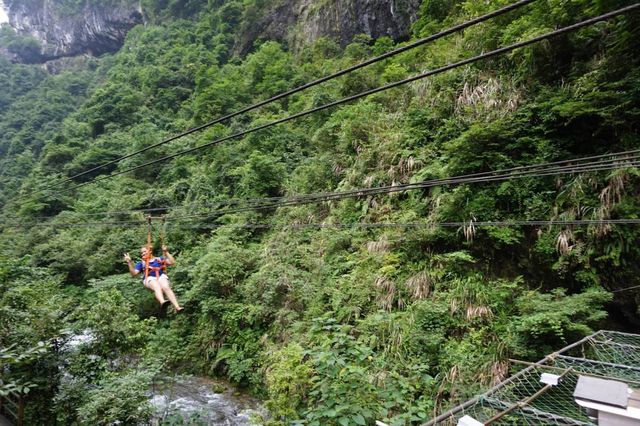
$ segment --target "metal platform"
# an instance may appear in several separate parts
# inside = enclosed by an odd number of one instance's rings
[[[438,416],[422,426],[446,425],[451,426],[465,424],[471,419],[482,425],[542,425],[585,426],[598,424],[597,415],[587,410],[576,402],[574,392],[580,378],[591,378],[623,387],[631,392],[640,388],[640,335],[601,330],[551,354],[536,363],[524,363],[528,366],[486,392]],[[635,399],[625,396],[624,405],[628,415],[633,419],[639,416],[634,410]],[[554,382],[545,381],[543,376],[557,378]],[[640,420],[633,420],[629,424],[640,425]]]

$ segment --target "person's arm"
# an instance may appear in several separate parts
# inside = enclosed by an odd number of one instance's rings
[[[171,266],[175,264],[175,259],[168,251],[168,250],[167,246],[163,245],[162,247],[163,257],[165,257],[167,266],[168,265]]]
[[[124,259],[128,266],[131,276],[134,277],[140,273],[142,271],[135,269],[130,256],[129,253],[124,253]]]

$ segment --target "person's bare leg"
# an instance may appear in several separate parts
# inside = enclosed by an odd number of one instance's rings
[[[161,305],[165,303],[165,300],[162,288],[158,280],[157,280],[153,278],[146,280],[145,285],[146,288],[154,292],[155,297]]]
[[[159,280],[160,286],[162,290],[174,307],[177,312],[183,309],[179,304],[176,297],[169,284],[169,282],[166,276],[161,276]]]

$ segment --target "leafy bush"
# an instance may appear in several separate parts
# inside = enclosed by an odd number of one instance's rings
[[[265,373],[265,381],[267,386],[269,398],[265,403],[272,417],[283,421],[297,419],[298,411],[303,407],[311,387],[313,370],[302,347],[298,344],[294,343],[277,350],[270,354],[267,361],[268,366]]]
[[[80,425],[110,425],[116,422],[126,424],[140,424],[149,420],[152,413],[147,394],[151,381],[151,375],[139,372],[132,372],[128,374],[108,377],[101,381],[98,388],[89,391],[87,395],[87,402],[78,408],[78,419]]]

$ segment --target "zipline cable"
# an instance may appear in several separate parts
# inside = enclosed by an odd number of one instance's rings
[[[636,150],[555,162],[484,172],[399,185],[359,189],[344,191],[310,194],[287,197],[279,197],[248,199],[239,199],[221,200],[215,203],[201,203],[178,206],[171,206],[146,209],[81,214],[80,216],[89,216],[144,213],[156,211],[166,211],[194,207],[208,208],[240,205],[271,208],[298,202],[309,202],[337,200],[347,198],[428,188],[434,186],[470,183],[485,183],[509,179],[590,172],[632,167],[637,167],[640,156]],[[43,216],[34,218],[44,220],[53,219],[59,216]],[[584,163],[585,159],[601,158],[601,160]],[[621,156],[625,158],[610,158],[604,161],[603,157]],[[570,163],[562,166],[561,163]]]
[[[306,229],[310,228],[327,229],[372,228],[408,228],[457,227],[469,226],[478,227],[485,227],[534,226],[582,226],[605,225],[635,225],[640,224],[640,219],[595,219],[593,220],[585,219],[583,220],[527,220],[479,221],[428,222],[411,222],[407,223],[393,222],[371,223],[306,223],[298,224],[278,225],[263,223],[256,223],[228,224],[222,223],[206,225],[196,225],[190,227],[206,229],[209,226],[214,228],[223,227],[232,227],[262,229],[267,229],[276,228],[284,230],[293,229]],[[189,224],[178,227],[182,228],[190,228]]]
[[[435,186],[450,185],[469,183],[485,183],[511,179],[600,171],[640,166],[640,150],[627,151],[526,166],[522,166],[505,169],[437,179],[413,183],[371,188],[364,188],[345,191],[310,194],[287,197],[281,197],[246,199],[230,199],[208,204],[195,204],[113,212],[88,213],[84,216],[116,214],[147,213],[151,211],[166,211],[191,207],[212,208],[245,204],[245,206],[234,209],[221,210],[215,213],[222,214],[234,213],[240,211],[253,210],[328,201],[386,193],[401,192],[416,189],[424,189]],[[58,216],[43,216],[35,219],[53,219]],[[189,217],[201,217],[201,214]],[[598,160],[586,162],[586,160]]]
[[[281,199],[277,202],[266,203],[246,206],[236,208],[203,213],[169,217],[169,221],[190,220],[198,218],[210,219],[229,214],[242,212],[295,206],[320,202],[333,201],[362,196],[365,196],[361,193],[370,189],[355,191],[348,191],[332,193],[316,194],[311,194],[303,198],[299,198]],[[377,194],[365,194],[368,195],[374,195],[382,193],[382,189],[386,190],[386,193],[416,189],[421,189],[441,185],[441,180],[434,180],[421,182],[420,185],[414,184],[410,188],[406,187],[393,186],[374,188]],[[54,223],[54,225],[64,226],[65,225],[81,225],[90,224],[94,225],[107,224],[136,225],[144,222],[136,221],[120,221],[112,222],[100,221],[102,222],[80,223]],[[589,171],[594,171],[609,170],[622,166],[617,163],[604,166],[599,166],[596,162],[589,168],[585,166],[580,169],[580,172]],[[454,179],[449,179],[445,184],[476,183],[480,181],[471,182],[460,179],[457,181]],[[504,174],[501,176],[494,176],[492,181],[510,179],[515,177],[512,175]],[[557,170],[552,174],[571,173],[575,173],[576,168],[571,168],[564,170]],[[38,224],[33,222],[29,224],[24,224],[21,226],[45,226],[51,222]],[[537,173],[528,175],[521,175],[516,177],[536,177]],[[636,166],[640,166],[640,160],[633,163]],[[8,226],[12,225],[8,223],[4,224]],[[629,164],[624,164],[624,166],[629,166]],[[490,182],[486,180],[484,182]]]
[[[365,67],[396,55],[429,43],[477,24],[514,10],[536,1],[537,0],[522,0],[473,19],[454,26],[448,29],[421,39],[378,56],[305,84],[239,110],[215,119],[204,124],[167,138],[157,143],[109,161],[45,187],[36,191],[42,191],[56,187],[80,177],[99,170],[145,152],[207,128],[219,123],[259,108],[307,89]]]
[[[413,183],[389,186],[359,189],[337,192],[331,192],[285,197],[276,197],[257,199],[234,199],[217,202],[209,206],[215,206],[256,202],[260,204],[278,202],[284,200],[290,200],[305,199],[309,197],[317,198],[330,197],[334,195],[345,196],[350,194],[359,195],[375,194],[382,192],[396,192],[411,189],[415,186],[421,188],[438,185],[447,185],[461,183],[478,183],[494,181],[498,179],[524,177],[531,177],[578,172],[606,170],[617,168],[636,166],[640,158],[640,149],[622,152],[599,155],[525,166],[521,166],[504,169],[436,179]],[[582,164],[576,164],[593,159],[603,159],[609,157],[621,157],[625,158],[615,158]],[[544,169],[544,174],[535,174],[536,169]],[[200,204],[200,208],[208,206]]]
[[[234,139],[280,124],[359,99],[409,83],[435,75],[502,54],[564,34],[613,18],[640,8],[640,2],[635,4],[553,31],[539,36],[463,60],[395,82],[351,96],[261,125],[194,147],[169,155],[101,177],[95,178],[91,180],[60,191],[64,193],[75,190],[88,185],[109,179],[127,173],[145,168],[151,165],[159,163],[216,145],[229,140]]]
[[[605,225],[635,225],[640,224],[640,219],[604,219],[600,220],[536,220],[524,221],[518,220],[506,221],[483,221],[429,222],[420,222],[402,223],[394,222],[372,223],[307,223],[283,225],[278,225],[263,223],[250,223],[228,224],[224,223],[191,225],[187,224],[176,226],[182,229],[204,229],[224,227],[236,228],[261,229],[279,229],[283,230],[296,229],[321,229],[380,228],[417,228],[456,227],[470,226],[477,227],[499,227],[522,226],[582,226]]]
[[[190,223],[173,222],[168,217],[166,222],[181,229],[206,229],[224,227],[231,227],[255,229],[263,229],[280,228],[284,230],[289,229],[307,229],[312,228],[324,229],[375,228],[409,228],[458,227],[468,226],[479,227],[545,226],[584,226],[607,225],[640,225],[640,219],[631,218],[619,219],[545,220],[514,220],[492,221],[453,221],[431,222],[411,222],[407,223],[393,222],[371,223],[315,223],[282,225],[263,223],[242,223],[238,224],[228,223],[200,224],[191,225]],[[144,221],[72,223],[44,224],[31,224],[27,226],[61,228],[76,228],[101,226],[112,227],[120,227],[137,226],[147,223]],[[10,226],[10,228],[20,228],[23,226]]]
[[[634,286],[626,288],[614,290],[607,290],[612,293],[616,293],[629,290],[640,288],[640,285],[636,285],[638,286]]]
[[[597,155],[556,161],[525,166],[519,166],[510,168],[491,171],[474,173],[455,177],[456,179],[467,177],[478,177],[492,174],[546,167],[570,163],[580,163],[588,160],[601,159],[609,157],[616,157],[625,156],[627,157],[619,160],[627,160],[640,154],[640,149],[632,150]],[[113,215],[137,213],[151,213],[165,211],[176,207],[154,207],[156,208],[135,209],[87,213],[82,213],[74,212],[76,216],[90,216]],[[201,203],[179,206],[180,208],[191,207],[208,207],[231,204],[254,202],[263,203],[261,202],[279,200],[287,197],[271,197],[269,198],[239,199],[221,200],[212,204],[203,204]],[[35,217],[32,219],[51,219],[57,217],[57,216],[43,216]],[[5,218],[22,219],[18,215]],[[612,159],[609,161],[614,161],[617,159]]]
[[[251,205],[216,211],[205,214],[201,214],[182,216],[187,218],[194,217],[202,217],[208,215],[214,215],[219,216],[227,214],[268,209],[279,207],[294,206],[322,202],[342,200],[344,199],[400,192],[419,189],[426,189],[432,187],[446,185],[454,185],[468,183],[483,183],[500,181],[518,178],[548,176],[562,174],[568,174],[609,170],[621,167],[618,163],[613,165],[582,167],[578,169],[574,168],[563,170],[548,171],[542,174],[536,173],[515,175],[509,174],[491,177],[490,179],[456,179],[425,181],[417,183],[345,191],[332,193],[312,194],[302,197],[293,197],[286,199],[280,199],[274,202]],[[625,167],[636,167],[640,166],[640,161],[636,161],[625,164]]]

